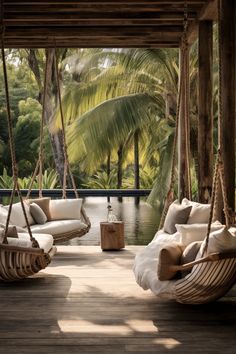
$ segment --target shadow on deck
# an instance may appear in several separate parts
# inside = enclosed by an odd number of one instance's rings
[[[189,306],[178,304],[173,301],[163,301],[138,287],[133,277],[132,268],[134,256],[142,246],[129,246],[126,250],[118,252],[103,252],[97,247],[83,246],[79,247],[59,246],[59,251],[50,267],[36,276],[14,284],[0,284],[1,303],[0,314],[0,353],[59,353],[147,353],[151,352],[166,353],[236,353],[236,289],[234,288],[226,297],[215,303],[202,306]]]

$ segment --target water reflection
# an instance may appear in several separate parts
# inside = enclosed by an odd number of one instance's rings
[[[111,197],[110,202],[113,208],[114,213],[118,219],[124,221],[125,227],[125,243],[133,245],[145,245],[151,241],[157,230],[160,217],[157,210],[145,202],[145,200],[141,199],[139,204],[136,203],[134,197],[123,197],[121,202],[115,197]],[[89,233],[81,238],[74,239],[68,242],[68,244],[75,245],[99,245],[100,239],[100,221],[106,221],[107,215],[107,208],[108,202],[106,197],[87,197],[84,202],[84,206],[89,217],[92,225]]]

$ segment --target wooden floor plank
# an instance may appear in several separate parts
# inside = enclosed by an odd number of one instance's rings
[[[155,352],[160,353],[171,353],[232,354],[236,352],[236,287],[226,297],[215,303],[202,306],[187,306],[159,299],[150,292],[142,290],[135,282],[132,267],[135,255],[143,246],[128,246],[124,251],[116,252],[102,252],[99,246],[59,246],[57,255],[49,267],[35,276],[13,284],[0,283],[0,353],[19,354],[39,354],[108,353],[116,354],[129,353],[146,354]]]

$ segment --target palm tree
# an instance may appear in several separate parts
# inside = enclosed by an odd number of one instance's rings
[[[66,87],[63,98],[63,102],[67,127],[67,136],[69,143],[69,154],[72,161],[79,161],[87,171],[95,171],[108,154],[118,150],[127,138],[138,130],[140,139],[144,144],[146,163],[151,163],[153,156],[156,156],[155,164],[159,164],[158,174],[155,186],[149,200],[157,199],[153,191],[165,192],[163,186],[168,184],[175,123],[176,99],[178,88],[178,52],[174,50],[146,49],[127,49],[125,50],[97,50],[93,53],[84,51],[80,58],[80,65],[77,74],[77,81]],[[58,115],[55,115],[55,127],[60,127]],[[163,182],[162,186],[158,188],[159,182]]]

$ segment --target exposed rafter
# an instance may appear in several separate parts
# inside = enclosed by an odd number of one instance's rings
[[[183,33],[183,20],[185,6],[187,2],[188,17],[190,24],[196,24],[200,15],[207,12],[208,7],[212,8],[213,0],[171,0],[95,0],[51,0],[25,1],[5,0],[2,7],[5,43],[6,47],[51,47],[56,43],[58,47],[170,47],[178,47]]]

